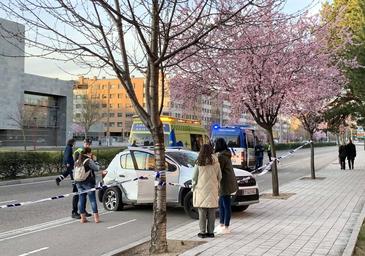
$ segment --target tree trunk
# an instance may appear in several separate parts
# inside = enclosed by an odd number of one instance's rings
[[[311,152],[311,179],[315,179],[316,178],[315,173],[314,155],[314,146],[313,137],[313,133],[310,133],[310,137],[311,143],[310,142]]]
[[[279,196],[279,187],[278,176],[277,165],[277,161],[274,161],[272,165],[272,187],[273,193],[272,191],[273,196]],[[272,156],[275,160],[276,156],[276,150],[274,142],[272,129],[268,129],[270,130],[267,130],[271,147]]]
[[[163,253],[167,252],[166,225],[166,175],[163,171],[165,170],[165,157],[164,140],[162,122],[155,130],[153,137],[155,145],[154,149],[155,155],[156,166],[156,170],[161,172],[159,183],[164,185],[155,187],[155,194],[153,206],[153,223],[151,231],[151,237],[150,246],[149,250],[151,254]]]
[[[24,128],[22,128],[22,132],[23,140],[24,150],[26,151],[27,150],[26,143],[26,139],[25,132]]]

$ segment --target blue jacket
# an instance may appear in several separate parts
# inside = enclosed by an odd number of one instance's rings
[[[73,150],[72,146],[68,145],[67,145],[64,151],[64,157],[63,161],[65,165],[68,164],[73,168],[74,166]]]

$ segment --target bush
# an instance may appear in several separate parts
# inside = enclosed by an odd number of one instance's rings
[[[11,179],[42,176],[53,175],[62,172],[63,168],[63,151],[50,151],[38,152],[32,151],[26,152],[0,152],[0,179]],[[99,148],[92,151],[97,157],[99,163],[106,168],[117,153],[125,149],[123,148]]]
[[[98,149],[98,148],[92,151],[96,155],[97,159],[97,160],[103,168],[106,168],[115,156],[118,153],[124,150],[126,148],[110,148]]]
[[[43,176],[48,175],[54,174],[60,172],[62,167],[62,154],[59,152],[0,152],[0,178],[5,179],[13,179],[23,177]]]

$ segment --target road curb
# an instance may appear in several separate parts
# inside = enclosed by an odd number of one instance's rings
[[[365,218],[365,204],[364,204],[361,212],[354,227],[351,235],[342,255],[345,256],[352,256],[355,248],[358,236],[364,220]]]
[[[54,180],[60,175],[56,175],[52,176],[38,177],[33,178],[19,179],[12,180],[0,181],[0,186],[12,185],[23,184],[31,183],[41,181],[49,181]]]
[[[132,243],[129,243],[128,245],[115,249],[114,250],[101,255],[102,256],[116,256],[120,253],[124,251],[132,248],[146,242],[150,240],[150,237],[146,237]]]

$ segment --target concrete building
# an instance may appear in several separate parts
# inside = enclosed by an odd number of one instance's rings
[[[6,20],[0,18],[0,75],[1,79],[0,90],[0,140],[2,146],[20,146],[25,144],[29,146],[52,146],[65,145],[66,139],[72,137],[71,125],[72,121],[72,90],[73,82],[54,79],[24,73],[24,58],[25,44],[24,39],[25,31],[25,27],[21,24]]]

